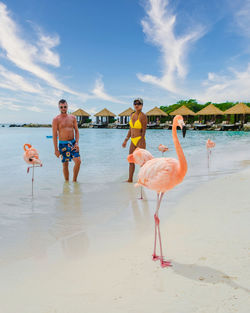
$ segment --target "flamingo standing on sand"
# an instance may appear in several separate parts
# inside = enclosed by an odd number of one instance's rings
[[[179,160],[172,158],[154,158],[146,162],[140,169],[138,176],[138,180],[137,185],[145,186],[146,187],[157,192],[157,201],[156,210],[154,215],[155,223],[155,235],[153,255],[153,261],[160,260],[161,267],[171,266],[171,262],[164,260],[162,249],[161,237],[159,224],[160,220],[158,216],[160,206],[164,193],[169,190],[173,188],[177,185],[181,183],[185,176],[187,171],[187,163],[181,146],[177,136],[177,125],[182,129],[183,137],[185,137],[186,129],[182,116],[178,115],[174,117],[172,131],[173,140],[177,154]],[[128,156],[128,162],[138,162],[139,157],[143,158],[144,149],[140,149],[139,154],[137,148],[132,154]],[[157,234],[158,238],[160,247],[160,256],[156,255]]]
[[[208,167],[209,168],[210,159],[212,151],[211,149],[215,147],[215,142],[211,141],[213,140],[208,139],[206,143],[207,151]]]
[[[162,152],[162,156],[164,156],[164,153],[169,150],[167,146],[161,144],[158,146],[158,150]]]

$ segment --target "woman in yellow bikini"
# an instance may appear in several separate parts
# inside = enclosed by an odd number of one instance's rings
[[[147,119],[146,115],[142,112],[143,102],[144,101],[140,98],[134,100],[134,106],[135,112],[131,114],[129,125],[130,125],[130,128],[126,137],[122,145],[125,148],[128,140],[131,139],[131,142],[129,150],[129,154],[132,154],[133,152],[137,147],[145,149],[146,147],[145,135],[146,131],[147,123]],[[135,164],[133,163],[129,163],[129,175],[128,182],[133,182],[133,176],[135,168]]]

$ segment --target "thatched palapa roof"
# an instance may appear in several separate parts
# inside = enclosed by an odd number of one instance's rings
[[[250,106],[249,108],[246,104],[242,103],[239,103],[230,108],[225,111],[224,114],[250,114]]]
[[[89,114],[85,111],[81,109],[79,109],[74,112],[70,114],[73,114],[71,115],[78,116],[84,116],[88,117],[91,115]]]
[[[105,107],[104,109],[94,115],[94,116],[99,117],[97,116],[102,117],[100,116],[105,117],[115,117],[116,115],[107,109]]]
[[[129,116],[135,111],[131,108],[128,108],[128,109],[119,114],[119,116]]]
[[[212,103],[210,104],[196,113],[196,115],[224,115],[225,113],[219,109],[214,105]]]
[[[188,108],[184,105],[182,105],[182,106],[168,114],[171,115],[180,115],[184,116],[191,115],[195,115],[195,112],[194,112]]]
[[[167,116],[167,113],[160,109],[161,108],[156,107],[152,109],[145,114],[148,116]]]

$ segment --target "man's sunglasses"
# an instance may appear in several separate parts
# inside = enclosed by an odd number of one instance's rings
[[[62,108],[66,109],[68,107],[66,106],[60,106],[60,109],[64,109]]]

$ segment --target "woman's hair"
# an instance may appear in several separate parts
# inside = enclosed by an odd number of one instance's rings
[[[133,103],[136,104],[134,103],[138,102],[143,105],[143,99],[141,98],[136,98]]]

